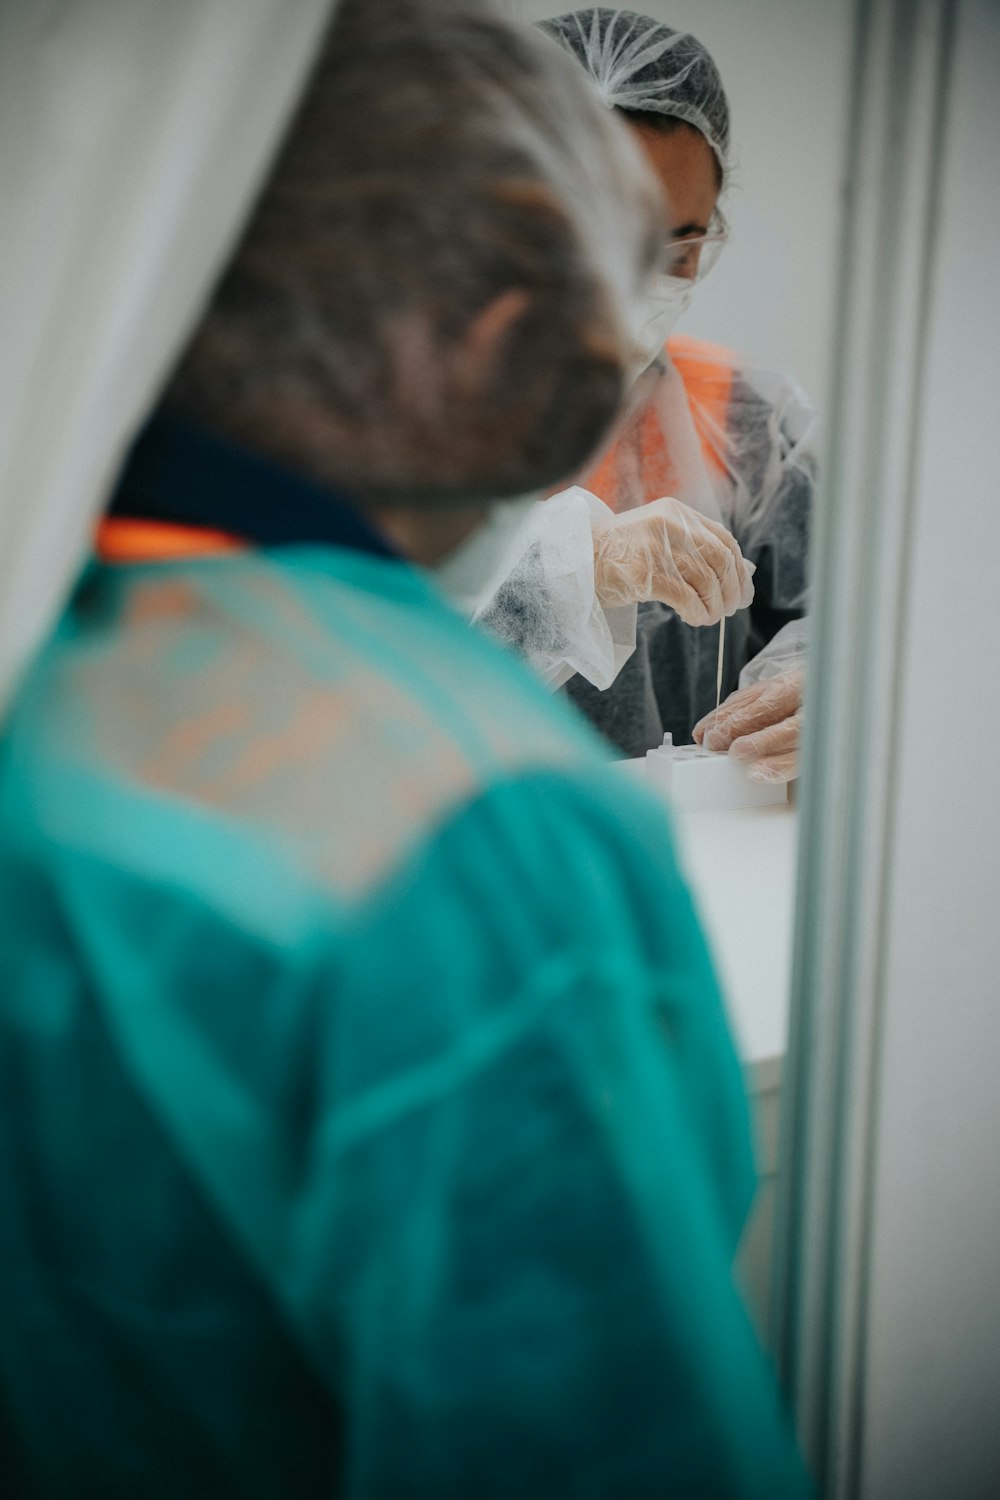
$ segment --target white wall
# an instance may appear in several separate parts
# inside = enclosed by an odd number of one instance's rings
[[[845,144],[852,0],[639,0],[630,7],[697,34],[719,65],[733,115],[736,172],[725,206],[734,240],[700,290],[680,330],[743,349],[762,362],[792,371],[818,405],[825,401],[830,355],[832,306]],[[537,19],[577,7],[559,0],[507,0],[507,10],[524,19]]]
[[[906,628],[884,999],[884,1028],[875,1143],[875,1211],[870,1278],[862,1493],[866,1500],[979,1500],[1000,1495],[1000,739],[1000,705],[991,664],[1000,632],[997,561],[1000,556],[1000,486],[997,457],[1000,205],[996,169],[1000,156],[1000,10],[993,0],[962,0],[945,161],[945,191],[935,213],[942,240],[934,286],[916,482],[917,512]]]

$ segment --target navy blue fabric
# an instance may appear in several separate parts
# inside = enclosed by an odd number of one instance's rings
[[[169,410],[161,410],[150,419],[133,445],[108,508],[109,516],[208,528],[225,532],[261,547],[318,543],[396,559],[400,554],[349,502],[321,485],[208,430]]]

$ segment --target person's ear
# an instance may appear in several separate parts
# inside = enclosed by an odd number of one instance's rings
[[[463,335],[456,359],[457,380],[461,392],[469,397],[478,394],[487,386],[499,352],[508,336],[527,311],[531,300],[525,290],[512,288],[495,297],[474,318]]]

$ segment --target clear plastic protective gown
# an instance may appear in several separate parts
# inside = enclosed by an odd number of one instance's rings
[[[496,580],[469,614],[472,622],[517,651],[550,689],[558,688],[577,672],[597,689],[608,689],[636,647],[636,604],[608,607],[598,599],[595,576],[595,538],[609,527],[613,518],[606,505],[577,485],[533,505],[497,564]]]
[[[668,493],[731,531],[746,559],[755,565],[753,605],[727,620],[723,696],[735,691],[743,671],[767,642],[805,612],[810,521],[818,466],[818,425],[814,410],[792,377],[754,364],[734,351],[684,335],[670,338],[663,358],[638,382],[631,409],[597,463],[580,480],[613,510],[626,510]],[[568,687],[572,697],[601,731],[627,755],[641,755],[671,731],[677,744],[689,741],[694,724],[715,705],[719,627],[687,627],[669,607],[655,602],[639,605],[636,650],[607,692],[577,677]]]

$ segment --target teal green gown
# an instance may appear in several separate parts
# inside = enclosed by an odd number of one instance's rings
[[[754,1181],[742,1084],[713,973],[662,811],[607,769],[595,738],[514,659],[467,627],[414,569],[359,547],[308,543],[147,565],[91,565],[6,719],[0,746],[0,1494],[49,1500],[319,1496],[626,1500],[630,1497],[787,1497],[809,1493],[772,1378],[730,1274]]]

